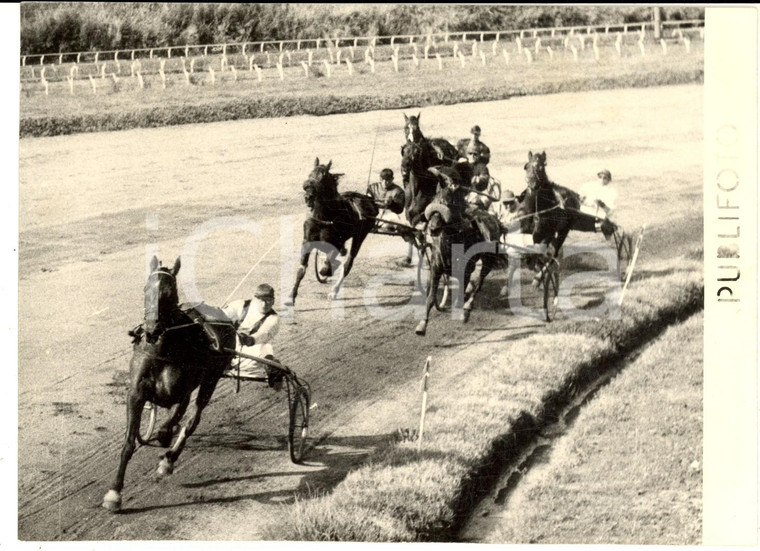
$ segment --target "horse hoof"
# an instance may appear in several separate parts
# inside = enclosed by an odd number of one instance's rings
[[[164,458],[160,462],[156,472],[159,477],[167,476],[172,474],[174,469],[173,463]]]
[[[415,330],[415,333],[420,336],[425,336],[426,334],[426,328],[427,324],[423,319],[418,325]]]
[[[335,300],[337,293],[331,291],[331,292],[328,293],[328,300],[333,301],[331,300]]]
[[[102,507],[106,509],[110,512],[116,512],[120,511],[121,507],[121,497],[120,493],[114,490],[109,490],[106,494],[103,499]]]

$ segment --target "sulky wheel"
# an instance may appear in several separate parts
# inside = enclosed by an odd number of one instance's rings
[[[558,307],[559,281],[559,271],[556,261],[551,261],[548,266],[544,275],[542,284],[543,290],[543,304],[544,318],[546,322],[550,322],[556,319],[556,315]]]
[[[617,239],[618,245],[617,249],[618,271],[618,275],[621,281],[625,281],[631,261],[633,252],[633,245],[631,236],[624,233]]]
[[[431,265],[434,252],[433,247],[429,244],[425,244],[421,251],[418,264],[418,272],[417,277],[418,289],[424,290],[423,296],[427,297],[429,293],[431,284]],[[440,280],[437,293],[434,304],[437,311],[446,311],[447,305],[450,292],[450,279],[448,275],[443,274]]]
[[[304,386],[295,385],[292,394],[289,395],[290,401],[290,421],[288,433],[288,445],[291,461],[297,464],[303,460],[307,440],[310,399],[308,388]]]
[[[137,436],[137,441],[141,444],[146,444],[152,436],[156,421],[157,413],[157,406],[150,402],[146,402],[143,410],[141,413],[139,430]]]
[[[314,257],[315,273],[317,281],[323,284],[327,282],[329,276],[324,276],[320,274],[320,270],[325,261],[326,255],[318,250],[314,250]]]
[[[488,194],[493,197],[497,200],[501,200],[502,190],[501,185],[499,181],[491,177],[488,190]]]

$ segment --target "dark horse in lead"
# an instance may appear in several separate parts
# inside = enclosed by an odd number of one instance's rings
[[[180,258],[177,259],[172,269],[161,267],[155,255],[150,262],[150,272],[144,290],[145,321],[134,337],[133,355],[130,361],[130,378],[127,399],[127,426],[118,470],[111,488],[104,497],[103,506],[113,512],[121,510],[121,497],[127,465],[136,449],[136,441],[145,404],[150,402],[160,407],[174,408],[170,417],[159,430],[158,440],[166,448],[171,444],[175,427],[179,425],[190,403],[192,391],[198,389],[194,412],[189,421],[181,425],[173,446],[165,453],[158,466],[157,475],[170,475],[188,439],[192,435],[201,419],[201,413],[208,404],[220,378],[231,362],[231,357],[221,352],[224,348],[235,349],[235,330],[232,324],[215,326],[215,339],[210,339],[202,324],[197,323],[179,306],[176,277],[180,267]]]

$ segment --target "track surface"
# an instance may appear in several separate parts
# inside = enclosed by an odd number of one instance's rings
[[[344,299],[331,304],[309,268],[294,312],[281,308],[284,319],[277,347],[278,356],[313,385],[312,420],[313,449],[305,466],[290,464],[285,439],[287,424],[285,396],[257,383],[247,383],[236,396],[232,381],[223,381],[172,477],[157,483],[152,477],[161,449],[139,448],[127,472],[123,514],[111,516],[99,506],[117,466],[124,426],[124,396],[130,346],[125,331],[140,322],[147,260],[155,251],[166,265],[182,254],[181,300],[198,299],[221,305],[253,264],[279,240],[233,298],[245,298],[260,281],[274,282],[280,300],[292,281],[304,212],[300,188],[317,155],[344,175],[342,189],[364,190],[371,162],[373,180],[385,165],[398,171],[403,119],[400,111],[348,115],[245,121],[26,140],[20,142],[19,513],[19,538],[27,540],[192,539],[261,539],[261,528],[281,513],[281,506],[331,488],[371,452],[387,444],[396,427],[414,426],[417,409],[417,379],[426,355],[443,358],[457,354],[465,364],[469,344],[516,338],[542,328],[535,320],[514,315],[496,296],[505,274],[491,275],[468,325],[434,313],[425,339],[413,335],[416,318],[412,309],[396,314],[413,297],[415,271],[394,266],[406,250],[399,238],[369,236],[345,285]],[[423,109],[421,123],[425,135],[456,140],[477,122],[492,153],[491,171],[508,189],[521,190],[527,150],[547,150],[551,179],[574,188],[606,166],[619,187],[622,223],[648,223],[655,236],[668,224],[701,217],[702,87],[686,86],[521,98],[507,101]],[[392,283],[373,286],[371,279],[384,274]],[[456,375],[441,371],[439,381]]]

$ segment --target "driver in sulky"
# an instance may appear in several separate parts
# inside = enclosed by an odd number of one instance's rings
[[[236,348],[238,352],[280,363],[275,359],[272,343],[280,328],[280,317],[273,307],[275,299],[275,292],[271,285],[263,283],[256,288],[253,299],[249,299],[234,301],[223,309],[236,328],[238,344]],[[266,373],[269,385],[276,391],[281,391],[283,376],[279,370],[251,359],[238,357],[231,370],[225,374],[243,378],[260,377],[263,369]]]

